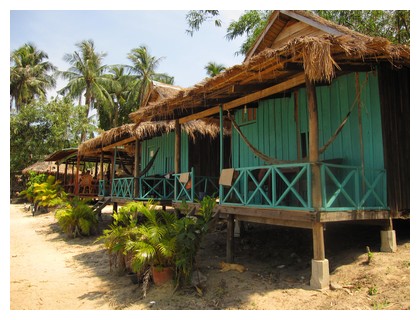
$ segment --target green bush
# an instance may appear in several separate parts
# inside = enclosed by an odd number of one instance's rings
[[[64,204],[67,198],[67,195],[61,185],[61,182],[55,179],[55,177],[51,175],[47,177],[43,174],[39,174],[31,173],[29,181],[27,184],[28,188],[20,193],[21,196],[25,196],[34,206],[34,213],[41,207],[47,208],[48,207],[56,207]]]
[[[84,236],[88,236],[93,234],[97,231],[98,221],[97,217],[95,213],[91,207],[85,201],[75,197],[62,208],[56,211],[55,216],[62,231],[68,235],[74,237]]]
[[[96,242],[103,241],[103,244],[109,254],[110,268],[115,267],[119,273],[121,273],[131,268],[131,255],[126,248],[127,241],[136,239],[136,230],[138,221],[141,217],[140,208],[144,204],[136,202],[131,202],[119,208],[119,211],[113,213],[113,221],[109,228],[104,230],[102,235],[97,238]]]

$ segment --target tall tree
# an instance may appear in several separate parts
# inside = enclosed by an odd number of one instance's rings
[[[86,117],[88,117],[90,109],[100,107],[108,103],[112,103],[112,98],[105,88],[112,86],[110,85],[111,79],[106,76],[107,66],[103,64],[103,59],[107,53],[97,53],[95,49],[93,40],[85,40],[76,44],[79,51],[75,51],[71,54],[65,54],[64,60],[72,66],[66,71],[58,72],[64,79],[68,80],[68,84],[57,93],[74,98],[78,98],[80,102],[83,95],[85,98],[85,103]],[[84,141],[86,137],[86,133],[82,132],[81,140]],[[99,103],[93,104],[94,100]]]
[[[410,42],[410,11],[406,10],[318,10],[314,12],[324,18],[364,34],[372,36],[379,36],[389,39],[392,43],[409,44]]]
[[[134,85],[134,86],[129,98],[132,106],[133,102],[136,109],[144,104],[150,94],[152,80],[154,80],[170,84],[173,84],[174,78],[164,73],[157,73],[156,71],[160,63],[163,58],[157,58],[149,54],[147,47],[143,45],[136,48],[132,49],[128,55],[128,59],[132,62],[132,66],[127,66],[136,79]]]
[[[217,75],[226,69],[226,68],[223,64],[219,64],[215,62],[210,62],[203,68],[206,70],[206,74],[211,77],[213,77]]]
[[[126,72],[126,68],[121,65],[109,66],[109,74],[107,75],[112,80],[107,88],[108,92],[112,98],[112,103],[104,102],[104,106],[98,110],[99,116],[99,124],[102,129],[107,130],[113,127],[116,127],[129,122],[128,114],[134,111],[128,102],[128,97],[134,86],[136,80],[134,76]]]
[[[33,102],[35,98],[45,99],[47,90],[55,87],[56,81],[54,77],[51,73],[55,71],[56,67],[45,59],[49,57],[44,51],[38,50],[34,44],[27,43],[11,53],[10,60],[12,64],[10,68],[10,108],[12,109],[14,104],[15,109],[19,112],[21,106]]]
[[[406,10],[387,10],[383,11],[379,10],[315,10],[314,13],[334,22],[340,24],[367,35],[384,37],[395,43],[410,44],[410,11]],[[246,54],[265,27],[268,19],[272,11],[268,10],[250,10],[241,15],[237,21],[232,21],[227,28],[226,39],[232,40],[245,34],[246,38],[239,51],[234,54]],[[192,36],[194,32],[199,30],[201,26],[204,22],[212,19],[216,19],[221,13],[217,10],[190,10],[186,16],[186,20],[190,29],[186,31]],[[221,26],[220,20],[217,20],[216,26]]]
[[[56,98],[47,102],[39,101],[35,101],[28,105],[23,105],[19,113],[11,114],[10,119],[10,172],[16,172],[20,171],[29,165],[43,159],[47,155],[62,148],[71,147],[76,147],[80,142],[80,133],[83,131],[89,135],[93,133],[96,129],[91,120],[86,118],[83,106],[75,106],[68,98],[60,99]]]

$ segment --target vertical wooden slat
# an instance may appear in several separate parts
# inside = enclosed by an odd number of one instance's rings
[[[175,156],[174,163],[174,167],[175,173],[180,173],[181,171],[181,129],[180,124],[178,119],[176,120],[175,121],[175,152],[174,158]]]

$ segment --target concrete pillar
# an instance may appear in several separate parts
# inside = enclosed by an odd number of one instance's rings
[[[380,251],[385,252],[396,252],[397,250],[396,235],[395,230],[382,230],[380,234],[381,234],[381,246]]]
[[[321,289],[328,288],[329,286],[330,281],[329,268],[329,261],[326,259],[320,260],[316,260],[312,259],[312,269],[310,283],[311,288],[316,289]]]
[[[324,236],[323,233],[323,224],[319,223],[314,223],[312,231],[313,235],[313,245],[314,257],[312,260],[312,268],[310,284],[311,288],[316,289],[323,289],[329,287],[329,263],[327,259],[325,259]]]
[[[234,223],[234,237],[236,238],[240,238],[241,230],[241,222],[237,220],[235,220]]]

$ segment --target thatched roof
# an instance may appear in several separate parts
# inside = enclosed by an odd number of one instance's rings
[[[83,155],[99,148],[101,148],[123,141],[145,140],[150,138],[168,133],[175,130],[175,121],[162,121],[160,122],[143,122],[139,124],[127,124],[119,127],[113,128],[92,139],[86,141],[79,146],[79,154]],[[219,133],[219,124],[213,121],[194,120],[181,125],[181,130],[185,131],[194,141],[199,135],[208,136],[215,138]],[[230,134],[230,131],[227,127],[224,131],[225,135]]]
[[[57,166],[54,162],[48,161],[39,161],[29,166],[22,170],[22,174],[27,174],[32,171],[38,173],[51,174],[55,174],[57,171]],[[64,174],[65,170],[65,165],[60,165],[59,168],[59,172]]]
[[[313,21],[331,29],[338,30],[333,34],[324,32],[314,35],[297,36],[290,39],[284,44],[277,48],[267,47],[241,64],[229,68],[220,74],[212,78],[208,78],[191,88],[181,90],[176,96],[151,104],[130,114],[130,118],[135,122],[180,118],[187,115],[205,110],[211,107],[218,106],[253,93],[258,92],[280,83],[298,78],[295,87],[303,84],[302,75],[306,76],[310,81],[329,81],[341,72],[347,72],[353,68],[369,70],[379,62],[384,61],[398,67],[410,64],[410,50],[408,46],[391,44],[387,39],[362,35],[309,13],[299,12],[309,21]]]

